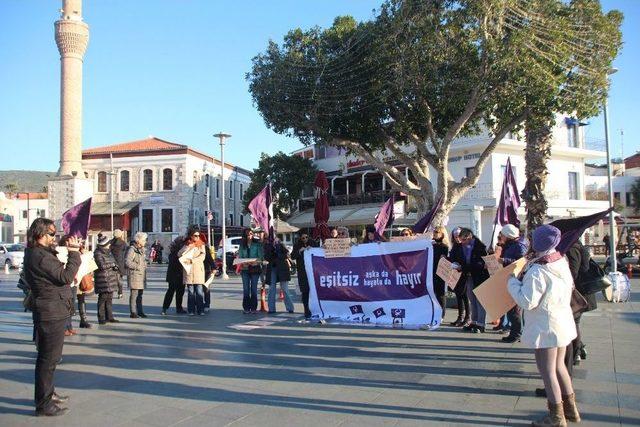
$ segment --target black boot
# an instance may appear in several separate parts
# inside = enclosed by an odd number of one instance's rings
[[[80,322],[79,327],[82,328],[91,328],[91,324],[88,322],[86,312],[86,305],[84,301],[79,300],[78,303],[78,308],[80,316]]]

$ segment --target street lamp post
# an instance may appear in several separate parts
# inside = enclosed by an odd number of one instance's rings
[[[211,238],[211,222],[210,220],[211,216],[210,193],[210,175],[207,169],[206,161],[203,167],[203,172],[205,173],[206,185],[206,195],[207,217],[207,240],[209,247],[213,246]]]
[[[611,154],[609,131],[608,108],[608,102],[606,98],[605,99],[603,108],[604,112],[605,139],[606,145],[608,179],[609,201],[609,209],[614,207],[612,175],[613,175],[611,158]],[[617,262],[616,251],[617,245],[614,224],[614,213],[612,209],[609,218],[610,251],[610,260],[611,272],[617,272]],[[616,73],[618,71],[615,67],[609,71],[609,75]]]
[[[226,134],[221,132],[214,135],[214,137],[219,138],[220,142],[221,156],[221,170],[222,192],[222,237],[221,235],[222,243],[222,279],[227,280],[229,279],[226,268],[226,210],[225,191],[224,176],[225,172],[224,151],[225,140],[231,137],[231,134]]]

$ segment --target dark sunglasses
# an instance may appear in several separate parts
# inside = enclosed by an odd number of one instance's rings
[[[54,231],[55,232],[50,232],[46,234],[50,236],[52,237],[55,237],[56,236],[56,232]]]

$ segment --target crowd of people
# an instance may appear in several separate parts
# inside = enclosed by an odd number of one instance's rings
[[[576,311],[571,306],[572,294],[579,289],[581,275],[589,268],[590,252],[578,240],[564,256],[555,249],[560,240],[560,230],[550,225],[540,226],[531,233],[531,243],[514,225],[506,225],[499,231],[496,248],[488,248],[470,229],[458,227],[449,235],[445,227],[436,227],[432,233],[434,261],[433,282],[434,296],[441,305],[443,320],[447,306],[447,286],[435,272],[440,258],[446,257],[461,274],[452,291],[456,301],[457,317],[450,325],[469,333],[485,333],[491,324],[494,331],[505,333],[501,341],[507,343],[521,341],[524,346],[534,349],[536,362],[545,387],[536,390],[536,395],[548,397],[549,414],[536,425],[560,425],[567,420],[580,421],[571,380],[573,368],[586,354],[579,326],[582,312],[597,308],[594,295],[584,295],[588,308]],[[65,262],[59,259],[56,244],[57,231],[53,222],[45,218],[38,218],[31,224],[24,264],[24,280],[29,284],[34,325],[34,338],[38,353],[36,364],[35,391],[36,415],[61,415],[67,411],[62,405],[68,398],[56,393],[52,380],[56,365],[60,358],[65,335],[75,335],[71,322],[76,298],[81,328],[90,328],[85,297],[90,291],[97,294],[97,316],[99,324],[118,323],[113,311],[113,296],[122,297],[124,277],[129,289],[130,318],[147,318],[142,300],[147,280],[146,234],[138,231],[127,246],[121,230],[116,230],[112,238],[100,233],[93,256],[97,269],[80,280],[76,278],[85,249],[81,241],[73,236],[63,236],[57,244],[67,250]],[[264,233],[247,228],[243,230],[238,256],[238,269],[243,285],[242,312],[253,315],[258,309],[258,284],[262,277],[269,285],[267,304],[269,313],[276,313],[276,295],[278,283],[286,311],[293,314],[294,306],[289,290],[292,269],[295,265],[306,320],[310,320],[309,296],[310,290],[304,262],[304,251],[320,245],[305,233],[301,234],[290,253],[280,239],[265,239]],[[190,227],[186,235],[177,238],[170,244],[166,279],[168,286],[160,313],[165,316],[175,296],[176,314],[203,315],[210,309],[211,299],[208,287],[216,270],[215,261],[203,235],[197,227]],[[522,273],[509,279],[508,290],[517,304],[500,319],[487,319],[485,310],[473,291],[490,276],[484,258],[492,253],[505,268],[525,256],[528,262]],[[386,240],[371,225],[364,230],[362,243],[374,243]],[[330,238],[349,238],[349,230],[343,227],[331,229]],[[404,229],[400,235],[407,237],[414,235],[410,229]],[[187,293],[187,309],[182,308],[185,289]]]

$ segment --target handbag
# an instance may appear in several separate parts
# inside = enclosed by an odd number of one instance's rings
[[[574,287],[572,290],[571,299],[570,303],[572,311],[574,315],[587,311],[589,306],[588,303],[582,294]]]
[[[79,288],[82,293],[90,293],[94,291],[93,275],[91,273],[82,277],[81,281],[79,285]]]
[[[603,290],[612,285],[611,281],[607,278],[603,269],[592,259],[590,259],[588,269],[579,275],[576,281],[576,287],[582,295],[587,295],[594,294]]]

